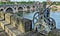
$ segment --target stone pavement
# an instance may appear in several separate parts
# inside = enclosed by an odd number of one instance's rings
[[[10,36],[5,32],[4,31],[0,26],[0,36]]]
[[[60,36],[60,29],[56,29],[52,30],[51,32],[49,32],[48,36]]]
[[[45,35],[38,32],[29,31],[31,32],[27,32],[24,36],[45,36]]]

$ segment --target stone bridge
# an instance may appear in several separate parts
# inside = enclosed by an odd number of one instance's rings
[[[40,7],[40,4],[39,4],[33,3],[35,4],[15,4],[11,5],[13,4],[8,5],[10,4],[0,5],[0,11],[7,12],[14,12],[12,13],[23,11],[36,11],[37,7]]]

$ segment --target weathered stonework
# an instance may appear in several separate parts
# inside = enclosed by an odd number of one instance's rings
[[[10,25],[5,21],[0,21],[0,24],[3,30],[5,30],[5,26],[8,25]]]
[[[10,13],[6,13],[5,16],[5,21],[9,23],[10,25],[11,17],[13,14]]]
[[[18,30],[14,29],[16,30],[11,31],[13,32],[13,35],[11,36],[19,36],[23,34]]]
[[[11,17],[11,25],[12,25],[18,29],[21,33],[25,33],[25,32],[33,30],[32,29],[32,21],[27,19],[22,19],[24,18],[20,17],[14,15],[14,16]]]
[[[6,27],[5,25],[5,32],[7,32],[10,36],[14,33],[12,33],[12,29],[15,28],[11,25],[7,25]]]
[[[24,28],[25,23],[24,25],[22,21],[20,17],[20,20],[18,16],[17,23],[19,23],[15,25],[18,25],[18,30],[22,31],[21,32],[21,33],[25,33],[25,26]]]
[[[5,30],[10,36],[14,36],[21,35],[21,32],[11,25],[8,25],[4,28],[7,30]]]
[[[11,25],[12,25],[17,28],[15,24],[17,24],[17,18],[14,14],[11,18]]]
[[[0,12],[0,17],[3,19],[5,19],[5,16],[4,18],[5,14],[6,13]]]
[[[19,36],[24,35],[22,34],[32,30],[32,21],[24,18],[22,17],[20,17],[14,14],[13,15],[9,13],[6,13],[5,16],[2,12],[1,15],[2,13],[1,18],[6,18],[4,19],[6,20],[0,21],[0,26],[4,29],[2,30],[6,30],[4,31],[8,33],[8,35],[13,36]],[[2,17],[2,16],[3,16],[4,17]]]
[[[18,21],[19,19],[19,23],[18,30],[19,30],[23,33],[24,32],[25,33],[32,30],[32,21],[27,19],[19,18]]]

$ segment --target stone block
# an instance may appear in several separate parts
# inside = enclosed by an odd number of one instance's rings
[[[1,21],[3,21],[5,20],[0,17],[0,27],[1,25]]]
[[[14,24],[17,24],[17,17],[15,15],[11,17],[11,26],[12,24],[15,28],[17,26]]]
[[[19,30],[18,30],[14,27],[12,25],[8,25],[6,26],[5,27],[5,32],[6,32],[11,36],[16,36],[21,34]]]
[[[8,27],[5,26],[5,32],[8,33],[9,33]]]
[[[3,21],[4,19],[0,17],[0,21]]]
[[[23,33],[33,30],[32,29],[32,21],[27,19],[23,19],[19,18],[18,21],[19,19],[18,24],[19,22],[18,26],[18,30],[20,30],[22,34]]]
[[[10,29],[8,32],[9,36],[12,36],[13,34],[12,30]]]
[[[12,36],[11,30],[9,29],[7,28],[9,27],[5,27],[5,32],[8,33],[9,36]]]
[[[25,28],[23,24],[21,19],[20,18],[16,16],[12,16],[11,19],[11,24],[19,30],[20,30],[21,34],[22,33],[26,32],[24,31],[25,29],[23,28]],[[18,27],[19,27],[19,28],[18,29]]]
[[[5,15],[5,21],[9,23],[10,23],[12,14],[8,13],[6,14]]]
[[[23,34],[18,30],[13,30],[12,33],[13,31],[13,35],[11,36],[19,36]]]
[[[1,11],[0,13],[0,18],[1,16]]]
[[[6,27],[5,25],[5,30],[8,29],[6,30],[9,31],[14,28],[12,25],[8,25]],[[8,32],[7,32],[7,33],[8,33]]]
[[[0,25],[4,31],[6,25],[10,25],[5,21],[0,21]]]
[[[17,19],[18,21],[17,20],[18,24],[15,24],[18,26],[18,30],[22,32],[20,33],[25,33],[25,28],[23,23],[21,19]]]
[[[0,12],[0,17],[4,19],[5,19],[5,16],[4,18],[5,14],[4,12]]]

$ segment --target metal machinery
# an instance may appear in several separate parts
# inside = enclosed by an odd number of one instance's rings
[[[48,6],[49,7],[42,9],[43,8],[38,9],[41,11],[36,12],[33,17],[34,30],[35,31],[41,32],[46,31],[48,34],[51,30],[56,29],[56,23],[54,19],[49,16],[50,14],[50,9],[48,8],[52,5]],[[45,4],[44,6],[46,6]]]

